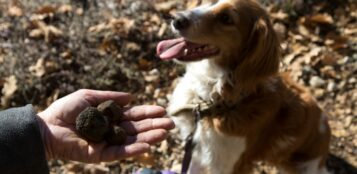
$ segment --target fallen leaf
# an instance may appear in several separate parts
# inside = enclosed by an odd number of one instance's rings
[[[317,14],[310,17],[309,20],[312,22],[320,24],[332,24],[334,21],[331,15],[327,14],[328,13],[324,13],[322,14]]]
[[[162,24],[158,32],[157,36],[160,38],[164,35],[165,32],[168,28],[168,24],[166,23],[162,23]]]
[[[5,82],[3,86],[2,91],[1,104],[4,107],[8,107],[10,103],[9,102],[12,96],[16,91],[18,87],[17,86],[17,80],[15,76],[13,74],[12,76],[5,78]]]
[[[66,51],[61,53],[60,56],[65,59],[70,59],[72,56],[72,52],[69,50]]]
[[[57,9],[58,13],[71,13],[73,11],[73,7],[71,5],[65,4],[63,5],[62,5]]]
[[[110,169],[109,168],[104,166],[101,164],[87,164],[86,166],[85,164],[84,171],[82,172],[86,173],[97,174],[104,174],[109,173]]]
[[[325,65],[331,65],[331,66],[336,64],[338,60],[338,58],[333,55],[327,54],[325,54],[321,59],[322,63]]]
[[[43,35],[43,31],[40,29],[33,29],[35,30],[31,30],[29,34],[30,37],[33,38],[38,38],[42,36]]]
[[[343,31],[345,35],[353,35],[357,34],[357,27],[355,28],[345,28]]]
[[[149,153],[145,153],[143,154],[136,157],[135,156],[135,160],[142,164],[150,166],[154,166],[155,162],[155,158],[153,154]]]
[[[332,66],[326,66],[320,69],[321,74],[325,75],[324,76],[332,78],[336,78],[337,75],[335,70],[334,70]]]
[[[98,33],[110,28],[110,26],[106,23],[102,23],[94,26],[91,26],[88,30],[88,32],[97,33]]]
[[[275,13],[271,13],[271,15],[270,16],[274,19],[283,21],[288,19],[288,17],[289,17],[287,13],[286,13],[281,10],[279,10],[279,11]]]
[[[57,63],[56,63],[52,61],[47,61],[43,58],[40,58],[36,63],[36,64],[29,67],[29,71],[33,74],[38,77],[41,77],[47,73],[50,73],[55,71],[59,68],[58,67]]]
[[[23,15],[23,12],[21,8],[17,6],[10,6],[8,10],[8,14],[11,16],[14,16],[19,17]]]
[[[322,50],[322,48],[318,47],[314,47],[316,48],[311,49],[308,53],[303,55],[303,58],[306,64],[311,64],[315,65],[318,61],[320,59],[314,59],[318,56],[319,56]]]
[[[77,10],[75,11],[77,15],[81,16],[85,13],[84,12],[83,8],[77,8],[79,9],[75,9]]]
[[[134,25],[135,21],[131,19],[125,17],[117,19],[118,18],[112,18],[107,22],[101,23],[97,25],[93,26],[91,26],[88,30],[89,32],[96,33],[102,32],[110,29],[121,36],[127,36]]]
[[[168,12],[169,11],[178,5],[178,2],[176,1],[167,1],[165,2],[157,3],[156,2],[154,6],[157,11],[159,11]]]
[[[139,61],[139,69],[142,70],[148,70],[150,68],[151,64],[151,62],[150,62],[144,58],[140,58]],[[145,80],[147,81],[151,81],[149,80],[148,80],[145,76]]]
[[[49,5],[45,5],[47,6],[43,6],[38,9],[37,9],[35,13],[38,14],[49,14],[53,13],[52,14],[56,12],[57,8],[53,6]]]
[[[154,82],[159,80],[159,73],[157,69],[154,69],[149,72],[147,73],[144,73],[144,80],[147,82]],[[145,60],[144,58],[143,60]]]
[[[58,37],[63,35],[63,32],[59,29],[54,26],[50,25],[48,25],[42,21],[34,21],[34,23],[37,27],[37,28],[30,31],[29,36],[33,38],[40,38],[38,37],[44,36],[46,42],[49,42],[51,38]]]
[[[186,9],[192,9],[198,6],[202,3],[202,0],[191,0],[187,2],[186,5]]]
[[[110,24],[113,31],[118,34],[122,36],[127,36],[134,25],[135,23],[136,22],[132,19],[127,18],[123,17],[123,18],[116,19],[114,18],[110,20],[109,24]]]

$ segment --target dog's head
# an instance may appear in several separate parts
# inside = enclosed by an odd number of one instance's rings
[[[279,42],[275,32],[269,20],[268,14],[260,5],[253,0],[205,0],[207,2],[196,8],[178,13],[172,22],[172,29],[182,37],[178,39],[163,41],[157,46],[157,52],[161,59],[170,60],[175,58],[180,61],[187,62],[196,61],[204,59],[214,59],[214,61],[225,68],[232,70],[238,81],[242,81],[270,76],[278,71],[280,59],[279,50]]]

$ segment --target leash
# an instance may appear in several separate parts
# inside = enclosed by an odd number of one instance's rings
[[[193,150],[196,144],[193,142],[194,135],[197,129],[197,125],[200,120],[201,120],[202,116],[206,116],[218,114],[228,110],[228,111],[236,107],[230,107],[224,104],[216,104],[204,102],[200,102],[200,103],[196,105],[190,104],[184,107],[177,110],[174,114],[178,113],[185,110],[192,110],[193,113],[195,117],[195,122],[194,127],[191,133],[187,136],[185,140],[186,142],[184,148],[184,156],[182,164],[181,173],[182,174],[187,174],[189,168],[191,163]]]
[[[185,141],[186,141],[184,149],[185,151],[183,161],[182,163],[181,174],[187,174],[189,168],[191,163],[193,150],[195,145],[193,141],[194,133],[196,132],[197,126],[198,121],[201,119],[201,105],[199,104],[193,109],[193,113],[195,116],[195,122],[193,131],[189,134]]]

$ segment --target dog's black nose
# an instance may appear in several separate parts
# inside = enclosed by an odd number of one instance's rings
[[[178,14],[177,17],[176,15],[173,21],[173,25],[175,28],[175,29],[179,30],[183,30],[188,28],[190,24],[190,23],[189,19],[182,14]]]

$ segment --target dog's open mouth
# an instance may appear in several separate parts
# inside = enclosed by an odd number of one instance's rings
[[[199,44],[191,42],[188,41],[183,38],[177,38],[179,39],[175,39],[162,41],[158,44],[157,49],[157,54],[161,59],[166,60],[171,60],[176,58],[177,59],[181,61],[194,61],[210,57],[218,54],[219,53],[219,49],[214,46],[203,44]]]

